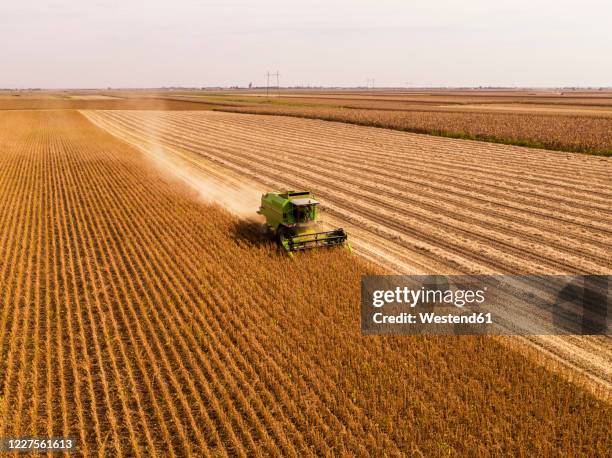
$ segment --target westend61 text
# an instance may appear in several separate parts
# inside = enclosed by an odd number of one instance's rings
[[[432,312],[414,314],[405,312],[395,315],[384,315],[381,311],[373,314],[372,319],[375,324],[462,324],[493,324],[491,313],[476,313],[459,315],[447,314],[439,315]]]

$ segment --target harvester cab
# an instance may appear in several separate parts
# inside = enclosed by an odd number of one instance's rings
[[[330,231],[322,230],[319,220],[319,202],[310,191],[286,191],[284,192],[270,192],[262,195],[261,204],[258,213],[265,217],[268,229],[274,234],[278,244],[290,254],[294,251],[303,250],[311,248],[344,245],[350,250],[350,246],[347,242],[347,233],[341,228]]]

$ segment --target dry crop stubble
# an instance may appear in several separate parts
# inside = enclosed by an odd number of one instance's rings
[[[387,110],[365,109],[361,107],[289,106],[272,106],[214,107],[215,110],[231,112],[251,113],[263,115],[280,115],[343,122],[361,125],[395,129],[403,131],[436,135],[445,137],[481,140],[505,144],[607,155],[612,154],[612,117],[609,112],[582,114],[542,113],[503,113],[498,110],[486,112],[475,112],[460,108],[444,109],[432,109],[420,107]]]
[[[0,336],[1,435],[71,435],[79,438],[80,454],[147,455],[310,455],[322,450],[351,455],[413,453],[427,455],[496,451],[505,454],[604,453],[609,448],[610,406],[487,338],[361,338],[357,314],[360,275],[379,270],[340,250],[320,251],[287,259],[257,233],[257,227],[201,200],[149,165],[142,153],[102,131],[77,112],[0,112],[0,204],[0,245],[2,294]]]

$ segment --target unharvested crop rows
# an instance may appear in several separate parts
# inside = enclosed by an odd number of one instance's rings
[[[44,430],[58,434],[78,433],[83,454],[97,451],[178,453],[215,451],[242,454],[259,450],[293,453],[309,439],[311,446],[323,447],[302,423],[300,432],[292,423],[305,408],[286,394],[282,384],[291,383],[292,397],[297,398],[297,387],[308,396],[316,413],[305,421],[314,426],[332,411],[313,402],[321,388],[312,379],[313,387],[288,380],[254,340],[225,310],[213,316],[205,304],[214,309],[217,300],[226,305],[236,300],[217,287],[194,292],[190,282],[228,284],[222,268],[189,280],[184,277],[216,267],[212,261],[195,266],[192,258],[169,266],[169,252],[159,249],[169,243],[148,229],[147,217],[153,217],[167,225],[177,217],[165,206],[174,204],[165,194],[159,198],[159,214],[137,215],[132,207],[148,208],[142,194],[129,190],[147,182],[148,174],[125,175],[126,164],[103,156],[108,151],[92,151],[84,140],[60,129],[49,118],[37,119],[32,114],[32,132],[44,125],[42,139],[34,144],[24,143],[14,160],[13,172],[4,188],[28,197],[27,203],[9,195],[6,201],[18,211],[32,208],[37,217],[25,212],[22,222],[30,234],[21,250],[15,247],[17,268],[6,270],[5,279],[16,282],[15,288],[6,287],[2,291],[15,291],[15,297],[7,296],[3,309],[12,337],[2,336],[3,361],[7,361],[2,381],[4,400],[2,435],[39,434]],[[40,363],[40,334],[48,344],[56,338],[58,352],[47,346],[46,355],[59,360]],[[215,246],[214,237],[206,240],[206,252],[226,259],[227,247]],[[192,231],[211,230],[225,218],[212,211],[208,228],[198,224]],[[58,126],[78,130],[84,122],[74,114]],[[32,283],[31,269],[37,269],[36,280],[45,273],[51,288]],[[48,401],[46,416],[39,413],[40,394]],[[176,240],[181,225],[173,225],[166,236]],[[56,297],[40,298],[41,291],[50,292],[55,289]],[[279,395],[258,384],[266,381]],[[185,254],[195,248],[186,239]],[[42,234],[49,235],[52,243],[42,243]],[[25,189],[14,185],[24,177]],[[20,304],[20,292],[26,297],[27,304]],[[230,337],[243,344],[238,350]],[[30,309],[35,308],[36,319],[30,318]],[[7,261],[12,259],[11,252],[3,252]],[[40,220],[56,226],[41,227]],[[52,417],[62,411],[63,421]],[[41,196],[42,189],[50,189],[49,195]],[[47,373],[46,386],[39,378]],[[16,229],[2,234],[17,235]],[[142,246],[150,246],[145,257]],[[193,217],[193,209],[183,219]],[[47,316],[55,307],[57,314]],[[201,338],[210,333],[210,341]],[[228,369],[235,378],[227,378]]]
[[[192,161],[208,161],[252,179],[263,187],[312,189],[322,197],[333,222],[347,227],[359,251],[399,272],[428,273],[609,273],[612,269],[608,253],[612,250],[612,173],[608,159],[438,138],[307,120],[212,113],[182,113],[88,112],[88,116],[120,137],[146,147],[152,139],[176,152],[191,154]],[[610,340],[595,338],[591,342],[542,338],[537,345],[557,348],[561,357],[572,362],[600,382],[610,385]]]
[[[331,447],[335,453],[355,455],[408,453],[434,455],[442,451],[553,454],[560,452],[602,454],[609,448],[610,407],[489,339],[404,339],[359,337],[357,312],[359,276],[376,270],[341,250],[312,253],[295,261],[279,255],[273,245],[259,240],[257,227],[195,200],[190,193],[151,167],[139,151],[105,133],[76,112],[0,112],[0,350],[0,436],[71,436],[78,439],[80,455],[146,456],[269,455],[305,456]],[[468,364],[476,354],[482,364]]]

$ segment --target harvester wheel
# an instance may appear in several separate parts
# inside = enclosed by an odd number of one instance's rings
[[[290,231],[288,228],[280,226],[277,231],[277,235],[278,243],[283,246],[283,242],[287,239],[290,238]]]

